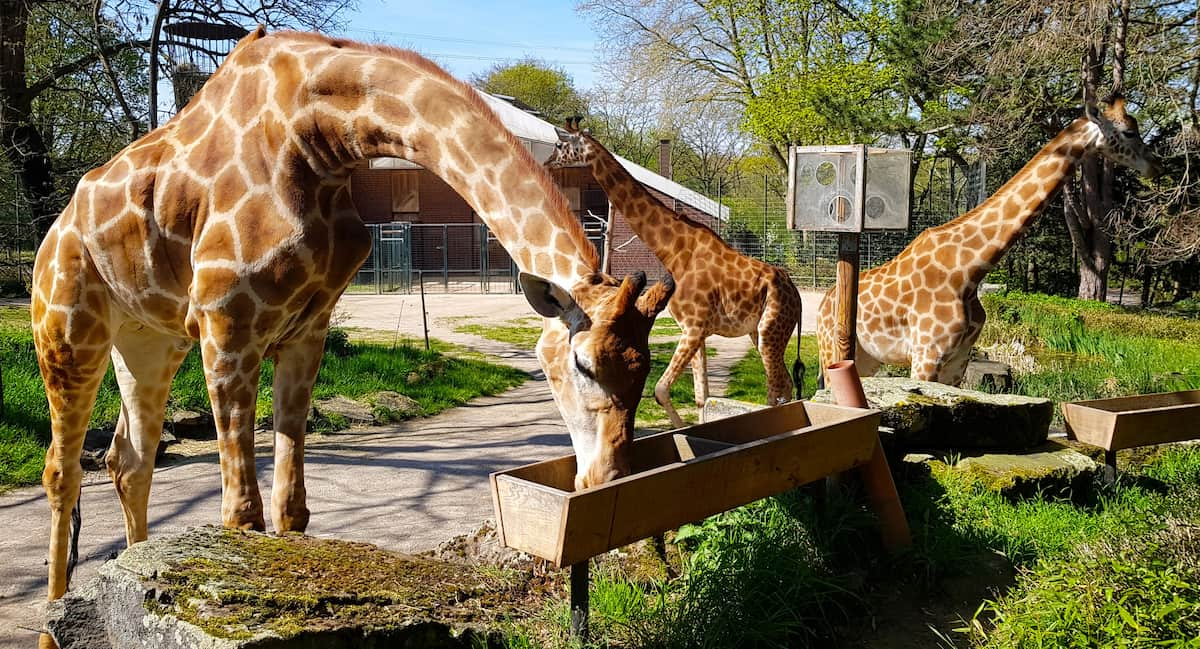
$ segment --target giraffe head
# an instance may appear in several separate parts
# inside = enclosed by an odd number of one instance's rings
[[[1160,174],[1162,169],[1157,157],[1143,142],[1139,133],[1137,121],[1127,113],[1125,99],[1119,95],[1113,95],[1107,101],[1107,106],[1103,111],[1090,103],[1085,106],[1085,112],[1089,121],[1099,129],[1099,136],[1094,145],[1098,152],[1113,162],[1133,169],[1147,178],[1153,178]]]
[[[589,140],[579,128],[579,117],[567,118],[566,126],[556,128],[559,139],[554,152],[545,163],[546,167],[551,169],[568,167],[587,166],[589,157]]]
[[[570,433],[576,456],[576,490],[598,485],[630,473],[635,414],[650,369],[649,332],[658,313],[666,306],[676,286],[670,276],[643,292],[647,280],[642,272],[619,281],[598,271],[582,278],[569,290],[551,281],[523,272],[520,276],[521,287],[534,310],[548,319],[536,349]]]

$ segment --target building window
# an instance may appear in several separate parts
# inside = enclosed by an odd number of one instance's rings
[[[419,191],[419,171],[393,171],[391,175],[392,214],[415,214],[420,212]]]

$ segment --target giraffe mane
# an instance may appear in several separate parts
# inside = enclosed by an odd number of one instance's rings
[[[545,216],[553,225],[562,230],[569,236],[588,266],[595,270],[599,269],[599,257],[594,245],[589,241],[581,223],[575,218],[565,197],[546,171],[508,129],[475,88],[451,75],[435,63],[414,51],[383,44],[370,44],[311,32],[282,31],[269,34],[265,38],[276,38],[294,41],[322,44],[338,49],[345,49],[399,59],[418,68],[422,71],[447,83],[461,91],[471,105],[492,125],[498,128],[524,167],[545,193],[552,210]],[[244,44],[264,38],[265,30],[259,28],[240,41],[225,61],[231,61]]]

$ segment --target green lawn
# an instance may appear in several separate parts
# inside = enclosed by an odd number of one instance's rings
[[[415,399],[421,406],[421,415],[428,416],[463,403],[480,394],[496,394],[523,382],[529,376],[518,370],[470,358],[445,343],[437,342],[429,353],[411,340],[396,345],[350,341],[335,331],[321,367],[314,393],[315,399],[339,395],[356,398],[383,390],[395,391]],[[35,483],[39,478],[49,434],[48,409],[35,357],[26,308],[0,307],[0,364],[4,369],[5,409],[0,424],[0,488]],[[167,409],[208,409],[208,401],[198,351],[193,348],[174,380]],[[119,408],[119,394],[110,369],[99,392],[91,425],[101,426],[115,422]],[[256,409],[261,417],[270,413],[273,366],[268,362],[264,365]]]

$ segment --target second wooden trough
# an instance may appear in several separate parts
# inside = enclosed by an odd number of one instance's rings
[[[871,462],[878,445],[879,412],[803,401],[641,438],[633,443],[633,474],[599,486],[578,491],[573,489],[576,466],[573,455],[495,473],[491,477],[496,517],[503,544],[542,558],[560,567],[576,564],[599,554],[727,510]]]
[[[1193,390],[1067,403],[1061,405],[1069,437],[1111,451],[1141,446],[1194,439],[1200,434],[1197,417],[1200,413],[1200,390]]]

